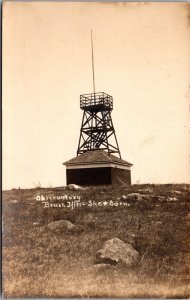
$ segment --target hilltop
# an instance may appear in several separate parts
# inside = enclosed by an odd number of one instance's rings
[[[3,288],[5,297],[106,297],[157,297],[180,298],[189,297],[188,285],[189,281],[189,236],[190,216],[189,212],[190,200],[190,185],[184,184],[170,184],[166,185],[137,185],[116,188],[109,186],[93,187],[75,189],[70,187],[56,188],[16,189],[3,192]],[[134,247],[138,252],[140,257],[137,265],[128,268],[120,264],[101,266],[94,264],[97,252],[105,241],[113,238],[118,238]],[[77,226],[77,230],[66,231],[60,230],[52,231],[47,225],[58,220],[66,220]]]

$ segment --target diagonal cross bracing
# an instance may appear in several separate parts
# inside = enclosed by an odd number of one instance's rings
[[[107,150],[108,153],[117,153],[121,159],[121,157],[119,148],[115,132],[111,116],[111,112],[113,108],[113,102],[112,97],[104,93],[92,93],[94,94],[80,95],[81,107],[83,111],[83,115],[78,146],[77,155],[78,155],[90,150],[95,150],[99,149],[103,150]]]

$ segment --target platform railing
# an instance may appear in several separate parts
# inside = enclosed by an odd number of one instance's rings
[[[99,92],[101,93],[96,93],[86,94],[80,95],[80,108],[83,109],[86,107],[99,106],[99,105],[104,106],[105,106],[105,108],[113,109],[113,97],[103,92]]]

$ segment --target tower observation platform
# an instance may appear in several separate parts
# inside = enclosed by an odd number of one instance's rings
[[[80,108],[85,111],[95,112],[106,111],[112,111],[113,109],[113,97],[103,92],[98,92],[100,93],[96,93],[84,94],[80,96]]]

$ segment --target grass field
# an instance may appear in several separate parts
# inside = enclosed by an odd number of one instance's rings
[[[190,185],[135,185],[128,187],[91,187],[83,190],[55,189],[51,188],[47,189],[40,188],[34,189],[15,189],[3,192],[3,287],[4,297],[130,297],[189,298],[189,259],[190,253],[189,236],[190,216],[189,212],[190,200]],[[94,265],[96,254],[106,240],[115,237],[131,245],[140,253],[140,260],[136,266],[128,268],[122,265],[110,266],[102,266]],[[62,232],[52,232],[46,225],[57,220],[68,220],[77,225],[81,225],[84,231]],[[66,195],[71,198],[78,197],[85,204],[81,206],[77,204],[73,210],[71,205],[73,200],[60,199]],[[65,207],[45,207],[44,201],[56,205],[64,203]],[[138,193],[144,197],[127,197],[131,193]],[[49,200],[39,201],[41,195]],[[101,202],[102,206],[97,205]]]

